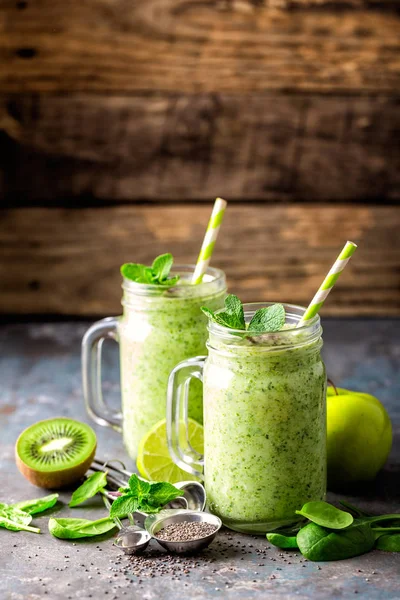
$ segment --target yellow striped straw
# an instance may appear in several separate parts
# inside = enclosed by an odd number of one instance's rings
[[[197,284],[201,283],[203,276],[207,269],[213,252],[216,241],[223,218],[227,204],[227,202],[221,198],[217,198],[215,201],[211,216],[207,228],[201,249],[199,255],[191,283],[193,284]]]
[[[305,312],[301,320],[298,322],[297,327],[301,327],[307,321],[314,317],[319,311],[328,295],[345,267],[358,246],[351,241],[347,241],[344,247],[330,270],[324,280]]]

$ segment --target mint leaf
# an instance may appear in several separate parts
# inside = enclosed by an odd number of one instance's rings
[[[167,287],[171,287],[175,286],[178,281],[179,281],[180,277],[181,276],[177,275],[172,278],[157,282],[158,285],[161,285]]]
[[[224,314],[229,315],[229,319],[232,328],[239,329],[245,329],[245,322],[244,315],[243,306],[240,300],[236,295],[230,294],[225,299],[225,309]]]
[[[143,498],[147,497],[151,487],[151,485],[149,482],[142,480],[134,473],[129,479],[129,483],[130,493],[137,498],[139,502]]]
[[[250,322],[248,327],[248,331],[259,332],[275,332],[280,330],[285,323],[285,310],[282,304],[274,304],[274,305],[257,310]]]
[[[75,507],[82,503],[86,500],[95,496],[98,492],[106,487],[107,483],[106,473],[102,472],[96,472],[89,476],[81,486],[75,490],[73,494],[69,503],[69,507]]]
[[[153,506],[159,507],[163,506],[169,502],[182,495],[182,491],[174,486],[170,483],[166,482],[158,482],[151,485],[150,491],[148,497],[148,503]]]
[[[152,272],[151,268],[145,266],[145,265],[133,263],[126,263],[122,265],[120,270],[122,275],[127,279],[140,283],[152,283]]]
[[[113,502],[110,511],[110,517],[112,518],[116,517],[123,518],[130,514],[134,513],[138,509],[139,505],[138,499],[130,494],[129,494],[116,498]]]
[[[138,263],[126,263],[122,265],[120,270],[123,277],[130,280],[140,283],[158,285],[165,287],[165,288],[175,286],[181,277],[175,276],[169,279],[168,278],[173,262],[173,258],[171,254],[167,253],[159,256],[154,259],[151,267]]]
[[[160,282],[164,281],[168,276],[173,264],[173,258],[170,253],[166,253],[157,257],[153,262],[152,267],[152,271],[156,279]]]
[[[202,312],[213,321],[218,324],[228,328],[235,329],[245,330],[245,322],[243,308],[241,301],[237,296],[230,294],[225,299],[225,310],[215,313],[206,307],[201,307]]]
[[[222,312],[216,314],[214,313],[206,307],[201,307],[202,312],[206,315],[209,319],[218,324],[226,327],[231,328],[229,316],[226,316],[226,314]]]

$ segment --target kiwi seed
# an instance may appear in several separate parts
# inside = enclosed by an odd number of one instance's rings
[[[90,466],[95,454],[97,442],[93,429],[86,424],[69,418],[60,417],[37,422],[22,432],[17,440],[15,449],[17,466],[23,475],[34,485],[45,488],[56,489],[67,486],[80,480]]]

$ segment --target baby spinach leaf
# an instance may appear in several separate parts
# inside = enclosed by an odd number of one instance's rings
[[[400,534],[386,534],[388,535],[383,535],[379,537],[377,541],[375,546],[377,549],[389,552],[400,552]]]
[[[342,529],[347,527],[353,523],[354,518],[350,513],[343,511],[324,501],[313,501],[305,504],[300,511],[296,510],[296,514],[302,515],[318,525],[332,529]]]
[[[26,525],[20,522],[17,522],[0,514],[0,527],[3,527],[9,530],[16,531],[26,531],[34,533],[40,533],[40,529]]]
[[[27,531],[35,533],[40,533],[40,529],[34,527],[28,526],[32,519],[32,516],[26,512],[25,512],[14,506],[10,506],[6,504],[0,504],[0,526],[13,531]]]
[[[329,561],[340,560],[360,555],[369,551],[374,547],[375,541],[375,535],[369,523],[359,523],[355,522],[345,529],[335,530],[328,529],[314,523],[309,523],[298,532],[297,537],[297,544],[302,554],[308,559],[314,561]]]
[[[274,305],[257,310],[251,320],[248,327],[248,331],[257,332],[275,332],[280,330],[285,323],[286,318],[285,315],[285,310],[282,304],[272,304]]]
[[[82,503],[86,500],[96,495],[97,493],[105,488],[107,484],[107,472],[95,472],[87,478],[81,486],[77,488],[72,495],[71,500],[68,505],[71,507],[75,507]]]
[[[35,499],[19,502],[12,505],[12,507],[23,511],[31,515],[36,514],[43,512],[48,509],[53,507],[56,503],[60,494],[56,493],[50,495]]]
[[[65,518],[49,518],[49,530],[52,535],[60,539],[75,539],[87,537],[92,537],[106,533],[117,527],[114,522],[109,516],[95,521],[83,519]]]
[[[26,512],[19,509],[13,506],[8,506],[10,505],[2,504],[0,511],[0,516],[12,521],[17,524],[24,525],[28,525],[32,520],[32,516]]]
[[[279,548],[286,549],[298,549],[297,540],[296,536],[287,536],[277,533],[267,533],[267,538],[270,543]]]

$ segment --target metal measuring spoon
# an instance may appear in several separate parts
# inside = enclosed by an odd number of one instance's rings
[[[112,543],[126,554],[131,555],[140,553],[146,549],[151,539],[151,535],[144,529],[134,524],[132,515],[128,515],[130,525],[124,527],[119,517],[114,517],[113,520],[116,525],[120,530],[118,535]],[[104,504],[109,511],[111,507],[111,503],[109,501],[110,496],[109,492],[105,491],[103,497]]]
[[[211,544],[222,526],[222,522],[217,516],[207,513],[182,509],[174,510],[165,509],[156,514],[147,516],[144,523],[147,531],[160,545],[172,553],[179,554],[194,553],[199,551]],[[215,531],[204,537],[192,540],[176,541],[170,541],[159,538],[157,534],[160,530],[169,525],[181,522],[199,522],[212,524],[216,527]]]
[[[118,535],[115,539],[113,544],[127,555],[138,554],[144,551],[147,547],[151,539],[151,535],[144,529],[135,525],[131,525],[127,527],[122,527]]]

